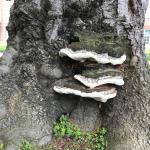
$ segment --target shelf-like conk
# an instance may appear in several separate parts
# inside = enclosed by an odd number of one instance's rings
[[[78,82],[72,79],[64,79],[56,81],[54,88],[54,91],[61,94],[71,94],[76,95],[82,97],[91,98],[97,101],[104,102],[105,102],[109,99],[114,98],[117,94],[117,92],[114,86],[108,85],[104,85],[91,89],[86,87],[82,85]]]
[[[72,51],[74,50],[67,48],[63,48],[65,49],[61,49],[59,53],[60,56],[62,57],[66,56],[74,60],[78,61],[83,62],[88,59],[89,59],[98,63],[105,64],[111,63],[113,65],[117,65],[121,64],[126,60],[126,56],[125,54],[123,55],[119,58],[112,57],[107,54],[108,53],[100,54],[96,53],[96,52],[84,50]]]
[[[102,70],[99,69],[97,70],[84,71],[83,74],[79,75],[75,75],[74,78],[86,86],[90,88],[94,88],[101,85],[108,84],[112,84],[120,86],[124,85],[124,82],[122,74],[120,71],[114,69],[110,69]]]

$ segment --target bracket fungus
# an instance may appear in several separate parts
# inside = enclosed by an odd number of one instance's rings
[[[96,53],[96,52],[84,50],[72,51],[74,50],[67,48],[63,48],[65,49],[61,49],[59,53],[60,56],[62,57],[67,56],[72,59],[78,61],[83,62],[87,59],[90,59],[97,62],[97,63],[106,64],[111,63],[113,65],[118,65],[123,63],[126,59],[126,55],[123,55],[119,58],[112,57],[107,54],[108,53],[100,54]]]
[[[115,77],[111,76],[105,76],[94,79],[92,78],[87,78],[84,76],[80,75],[76,75],[73,77],[82,83],[86,86],[90,88],[94,88],[101,85],[107,84],[111,84],[120,85],[118,86],[124,85],[123,77],[119,76],[113,76]]]
[[[97,101],[104,102],[105,102],[109,99],[113,98],[117,95],[117,91],[115,87],[115,85],[120,86],[124,85],[123,75],[121,71],[116,69],[107,69],[101,70],[103,69],[99,69],[95,70],[82,71],[82,72],[83,73],[74,75],[74,78],[62,79],[55,82],[54,91],[61,94],[71,94],[76,95],[82,97],[91,98]],[[72,51],[74,50],[67,48],[65,48],[60,50],[59,55],[62,57],[66,56],[74,60],[87,63],[86,59],[87,60],[91,60],[94,61],[98,64],[104,64],[121,65],[126,59],[126,55],[123,55],[119,58],[112,57],[107,54],[108,53],[103,54],[99,54],[95,52],[91,51],[84,50]]]
[[[55,92],[63,94],[71,94],[79,96],[88,98],[92,98],[97,101],[104,102],[105,102],[109,99],[113,98],[117,95],[117,91],[116,91],[115,87],[114,87],[110,85],[105,85],[101,86],[91,89],[87,88],[84,86],[78,83],[78,82],[71,79],[61,79],[63,80],[59,80],[55,83],[54,90]]]
[[[120,71],[113,69],[100,70],[98,69],[99,70],[95,70],[87,71],[84,72],[80,75],[75,75],[74,78],[86,86],[90,88],[94,88],[101,85],[108,84],[112,84],[120,86],[124,85],[124,82],[123,77],[121,71]]]

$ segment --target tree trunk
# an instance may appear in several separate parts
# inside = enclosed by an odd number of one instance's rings
[[[28,139],[40,146],[49,143],[52,137],[52,128],[57,119],[63,114],[67,114],[80,126],[86,130],[92,130],[98,126],[105,126],[108,130],[108,145],[107,150],[149,150],[150,146],[150,96],[149,92],[150,88],[149,75],[144,52],[143,28],[144,22],[144,13],[146,5],[145,1],[139,0],[75,0],[32,0],[28,1],[16,0],[10,11],[11,15],[7,28],[9,35],[7,50],[4,53],[0,61],[0,140],[6,144],[6,149],[15,149],[14,144],[19,143],[23,138]],[[61,95],[54,92],[53,88],[56,81],[60,79],[72,77],[75,73],[81,73],[82,69],[87,69],[92,71],[93,68],[87,64],[80,64],[67,58],[59,58],[59,49],[69,47],[75,50],[84,48],[89,50],[92,49],[100,53],[107,53],[112,56],[117,57],[124,53],[128,56],[126,63],[118,67],[123,72],[124,76],[125,85],[121,87],[117,87],[117,96],[106,103],[101,103],[94,100],[70,95]],[[110,65],[99,65],[95,67],[109,68]]]

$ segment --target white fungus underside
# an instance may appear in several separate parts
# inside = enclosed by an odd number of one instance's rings
[[[118,92],[114,89],[116,88],[110,89],[112,90],[102,91],[100,92],[94,91],[90,93],[82,92],[82,91],[69,88],[65,87],[54,86],[54,91],[61,94],[71,94],[83,97],[92,98],[96,100],[97,101],[105,102],[109,99],[116,97],[117,93]]]
[[[96,79],[91,78],[87,78],[81,75],[75,75],[74,78],[76,79],[86,86],[90,88],[94,88],[101,85],[108,84],[113,84],[121,86],[124,85],[124,82],[122,77],[121,76],[117,76],[113,77],[112,76],[100,77]]]
[[[116,58],[108,56],[108,54],[107,53],[103,54],[98,54],[95,52],[88,51],[84,50],[74,51],[73,50],[68,48],[63,48],[65,49],[61,49],[59,53],[59,54],[61,57],[66,56],[67,56],[72,59],[78,61],[84,62],[87,59],[92,59],[98,63],[105,64],[110,63],[114,65],[121,64],[126,60],[126,56],[125,54],[120,57],[121,58]]]

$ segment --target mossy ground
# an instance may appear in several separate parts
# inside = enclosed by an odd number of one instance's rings
[[[4,52],[6,48],[7,44],[4,42],[0,42],[0,52]]]
[[[93,131],[84,131],[76,125],[74,124],[72,120],[70,120],[65,116],[63,114],[54,126],[53,131],[54,134],[53,139],[49,145],[42,147],[37,147],[29,142],[30,141],[25,139],[17,146],[18,148],[18,150],[105,150],[107,143],[106,136],[107,138],[107,132],[105,128],[100,128],[96,129]],[[5,149],[5,145],[1,143],[0,144],[0,150],[4,150]]]
[[[147,57],[147,60],[150,61],[150,50],[146,50],[145,52]]]

